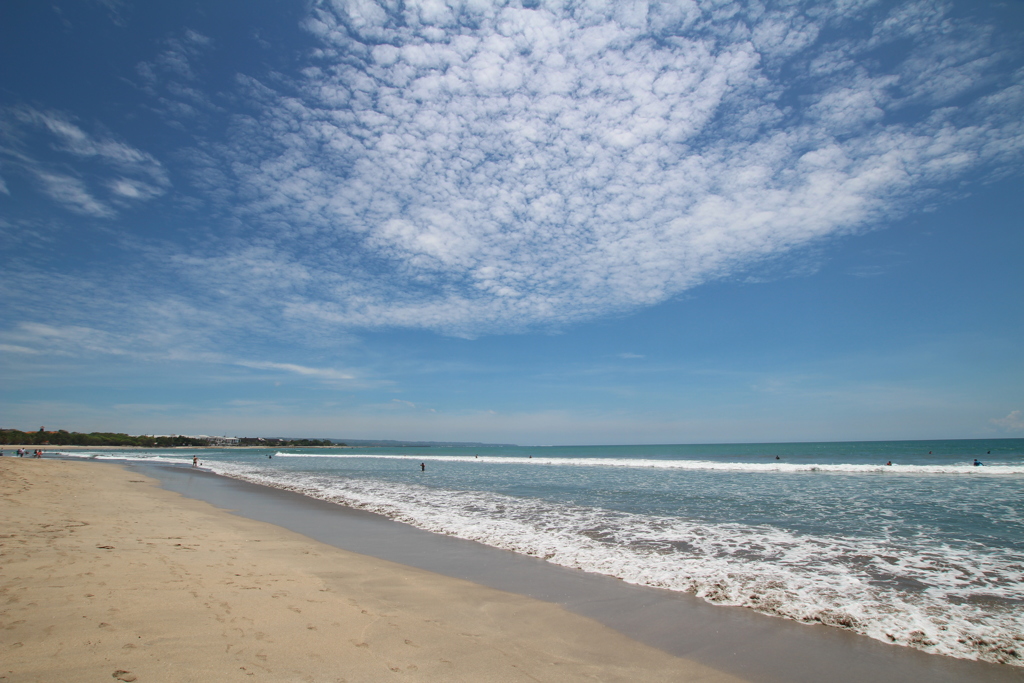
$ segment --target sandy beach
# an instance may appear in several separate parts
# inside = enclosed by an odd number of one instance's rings
[[[601,624],[548,603],[338,549],[272,525],[247,519],[159,488],[155,481],[115,464],[0,458],[0,601],[0,681],[208,681],[212,680],[321,681],[415,680],[420,681],[736,681],[741,679],[636,642]]]

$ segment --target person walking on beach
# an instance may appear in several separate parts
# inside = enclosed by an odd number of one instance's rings
[[[198,461],[197,456],[193,456],[193,461],[192,465],[193,467],[197,467],[197,465]]]

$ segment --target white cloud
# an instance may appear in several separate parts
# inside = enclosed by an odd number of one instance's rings
[[[69,175],[47,172],[41,169],[35,169],[35,174],[39,181],[44,192],[51,198],[74,212],[103,218],[112,217],[116,213],[109,205],[93,196],[82,181]]]
[[[152,319],[138,318],[132,324],[139,327],[131,332],[111,332],[84,325],[54,325],[26,322],[19,323],[15,328],[0,333],[0,340],[16,343],[0,343],[0,352],[37,356],[76,358],[94,358],[101,355],[150,361],[173,361],[211,365],[231,366],[293,374],[330,383],[346,382],[352,387],[358,378],[355,373],[328,367],[316,367],[288,362],[278,362],[240,358],[209,349],[218,346],[214,341],[200,334],[178,331],[171,320],[181,321],[189,316],[172,315],[173,304],[166,303],[162,305],[154,303],[155,315]],[[204,320],[201,315],[190,319],[193,326]],[[364,386],[369,383],[364,380],[360,384]]]
[[[36,355],[41,353],[36,349],[18,345],[6,344],[0,344],[0,352]]]
[[[330,368],[318,368],[289,363],[283,363],[259,361],[236,360],[233,364],[254,369],[277,370],[325,380],[352,380],[356,378],[350,373]]]
[[[408,401],[396,398],[391,400],[391,404],[387,407],[399,407],[410,408],[414,409],[417,407],[415,403]]]
[[[759,260],[867,226],[906,207],[908,199],[989,165],[1018,163],[1024,146],[1024,126],[1007,112],[1005,98],[1019,98],[1024,74],[1005,69],[1021,54],[999,49],[991,28],[953,20],[945,3],[920,2],[887,9],[879,2],[781,3],[761,13],[733,3],[691,2],[674,6],[541,3],[535,10],[513,6],[347,3],[314,2],[306,27],[322,42],[299,81],[286,95],[249,76],[239,80],[259,115],[235,117],[231,143],[203,152],[201,174],[230,200],[283,272],[302,273],[300,280],[281,280],[287,316],[361,327],[414,326],[465,334],[576,320],[655,303]],[[181,266],[209,270],[214,260],[193,257]],[[250,283],[225,276],[225,286],[246,289]],[[245,258],[251,247],[216,261]]]
[[[1024,414],[1019,410],[1014,410],[1004,417],[991,419],[990,422],[995,425],[1000,427],[1008,432],[1017,432],[1024,431]]]
[[[101,353],[111,355],[127,355],[125,338],[87,326],[73,325],[58,326],[31,322],[21,322],[14,329],[3,333],[5,338],[20,343],[15,345],[33,349],[38,352],[50,355],[76,355],[80,353]]]
[[[127,9],[125,0],[93,0],[98,4],[106,8],[110,19],[115,25],[123,27],[127,25],[127,21],[124,15]]]
[[[186,29],[178,36],[169,38],[164,41],[164,49],[151,61],[144,61],[136,64],[136,73],[141,79],[140,86],[150,94],[160,99],[162,105],[166,107],[172,104],[172,100],[161,93],[162,87],[167,89],[166,95],[172,95],[180,101],[173,107],[178,114],[186,113],[195,114],[194,106],[206,109],[216,109],[207,96],[194,86],[200,80],[197,70],[202,71],[202,58],[213,45],[211,38],[191,29]],[[188,104],[184,106],[180,100],[185,100]]]
[[[118,209],[165,194],[170,185],[168,175],[160,162],[154,157],[106,134],[88,134],[66,114],[54,111],[42,111],[26,105],[0,111],[0,131],[3,135],[0,153],[10,167],[34,179],[43,193],[62,206],[76,213],[102,218],[110,218],[116,215]]]

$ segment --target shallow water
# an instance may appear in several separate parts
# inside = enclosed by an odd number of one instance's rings
[[[205,469],[376,512],[415,526],[542,558],[561,565],[614,576],[633,583],[693,593],[715,603],[744,606],[796,620],[832,624],[883,640],[952,656],[1024,665],[1024,462],[1024,440],[803,444],[486,448],[200,450]],[[190,450],[81,455],[191,463]],[[985,466],[971,466],[977,456]]]

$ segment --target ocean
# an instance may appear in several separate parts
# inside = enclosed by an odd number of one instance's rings
[[[65,453],[69,456],[191,465],[193,453],[212,472],[366,510],[424,529],[540,558],[559,565],[612,576],[636,584],[692,593],[715,604],[742,606],[779,617],[845,628],[887,642],[945,655],[1024,666],[1024,439],[828,443],[440,448],[188,449]]]

